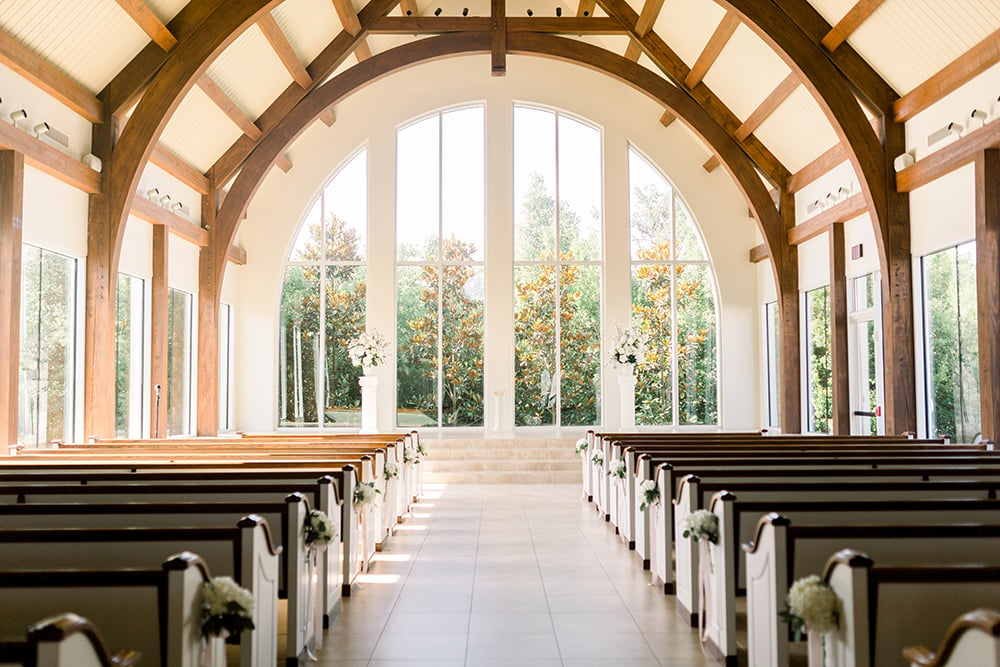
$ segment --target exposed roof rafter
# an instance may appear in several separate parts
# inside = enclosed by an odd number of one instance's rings
[[[821,42],[829,51],[833,51],[849,38],[851,34],[883,4],[885,0],[859,0],[823,38]]]
[[[116,0],[117,3],[129,16],[151,39],[158,46],[165,52],[170,51],[177,43],[177,39],[166,26],[152,11],[143,0]]]
[[[277,23],[272,14],[268,13],[258,21],[258,25],[269,43],[291,76],[301,87],[306,88],[311,85],[312,80],[288,39]]]
[[[740,17],[734,12],[728,11],[709,39],[684,81],[685,86],[692,88],[699,84],[717,59],[740,24]]]
[[[734,134],[738,141],[742,141],[752,134],[799,86],[800,82],[795,74],[791,73],[779,84],[743,122]]]
[[[213,80],[207,74],[203,74],[197,81],[197,85],[228,118],[248,137],[253,140],[259,139],[262,135],[260,128],[242,111],[227,93]]]

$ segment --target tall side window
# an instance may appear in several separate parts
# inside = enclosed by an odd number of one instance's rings
[[[515,224],[514,235],[515,319],[515,424],[519,426],[548,425],[596,425],[600,420],[601,235],[603,218],[602,183],[602,138],[600,129],[555,111],[517,105],[514,110],[514,180]]]
[[[483,425],[485,165],[485,108],[478,105],[435,114],[401,128],[397,134],[397,188],[396,211],[397,260],[397,424],[401,426],[479,426]]]
[[[117,283],[116,326],[116,436],[120,438],[141,438],[142,434],[145,399],[143,388],[144,366],[145,280],[120,272]]]
[[[978,336],[976,277],[976,250],[974,241],[923,257],[922,261],[926,372],[928,433],[932,435],[950,435],[958,442],[972,442],[980,434],[981,426],[979,385]]]
[[[234,400],[233,391],[234,377],[233,354],[233,308],[231,304],[220,304],[219,321],[219,431],[233,431],[233,412]]]
[[[167,357],[167,435],[183,435],[193,432],[191,421],[192,379],[193,298],[191,294],[171,288],[168,293],[168,334]]]
[[[20,442],[31,447],[37,447],[55,440],[71,440],[73,436],[76,338],[76,285],[77,263],[75,259],[25,244],[22,248],[21,302],[18,417],[18,433]]]
[[[634,324],[650,334],[648,352],[643,364],[639,365],[635,393],[637,425],[714,424],[718,422],[717,362],[716,345],[717,320],[714,293],[714,280],[699,233],[687,208],[677,193],[657,170],[635,150],[629,149],[632,306]]]
[[[830,433],[833,415],[832,386],[832,363],[830,305],[830,290],[828,285],[806,292],[806,330],[807,352],[806,356],[807,370],[807,431],[817,433]]]
[[[360,388],[358,384],[359,369],[352,365],[347,344],[365,331],[367,263],[367,151],[362,150],[351,158],[331,179],[306,214],[293,247],[283,280],[279,332],[279,383],[278,425],[284,427],[360,427]]]
[[[777,301],[765,303],[764,312],[766,389],[767,403],[767,422],[769,426],[780,427],[781,423],[780,416],[780,319]]]

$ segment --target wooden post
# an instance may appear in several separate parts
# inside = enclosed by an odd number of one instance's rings
[[[217,256],[216,244],[210,240],[216,233],[215,215],[218,209],[217,189],[214,177],[210,182],[209,193],[202,197],[202,224],[209,226],[210,242],[200,251],[199,270],[198,319],[198,363],[196,433],[200,436],[214,436],[218,434],[219,412],[219,337],[218,318],[221,294],[221,272],[218,267],[225,266],[226,258],[224,249],[221,256]]]
[[[166,225],[153,225],[151,303],[150,362],[150,437],[159,438],[167,438],[167,411],[168,363],[169,285],[168,281],[169,233]]]
[[[1000,324],[1000,149],[990,149],[982,152],[975,160],[976,225],[978,328],[981,416],[981,431],[983,438],[996,440],[1000,433],[1000,342],[996,336]]]
[[[0,445],[11,445],[18,441],[18,388],[21,279],[22,221],[24,172],[24,158],[22,154],[4,149],[0,154],[0,347],[3,351],[0,359]],[[4,449],[0,454],[8,453]]]
[[[783,433],[800,433],[802,428],[801,381],[800,310],[800,300],[798,284],[797,247],[784,242],[777,250],[782,255],[771,258],[775,264],[780,320],[780,358],[781,428]],[[783,228],[787,232],[795,225],[794,195],[784,187],[779,196],[779,211]]]
[[[504,76],[506,72],[506,52],[507,48],[506,27],[506,5],[505,0],[491,0],[491,70],[492,76]]]
[[[829,227],[830,261],[830,298],[831,316],[830,325],[832,367],[832,401],[833,415],[832,432],[836,435],[849,435],[851,431],[850,386],[850,374],[848,348],[848,317],[845,243],[843,223],[834,223]]]

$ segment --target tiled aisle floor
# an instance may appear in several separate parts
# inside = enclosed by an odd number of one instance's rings
[[[580,500],[579,485],[488,485],[484,486],[430,485],[411,517],[401,526],[352,597],[344,600],[342,612],[324,637],[325,645],[319,653],[319,665],[532,667],[536,666],[609,667],[717,665],[703,655],[696,634],[675,613],[673,599],[649,584],[649,575],[587,502]]]

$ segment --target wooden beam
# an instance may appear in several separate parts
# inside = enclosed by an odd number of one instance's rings
[[[637,62],[642,53],[642,46],[640,42],[634,38],[631,38],[625,52],[624,57],[634,62]]]
[[[835,224],[830,227],[829,241],[830,303],[831,382],[832,394],[832,431],[834,435],[851,435],[850,372],[848,343],[849,331],[845,242],[844,225]]]
[[[660,118],[660,122],[665,128],[670,126],[676,119],[676,115],[667,109]]]
[[[102,185],[101,175],[75,159],[34,136],[7,123],[0,121],[0,148],[13,150],[23,154],[25,163],[46,173],[61,181],[90,194],[100,193]]]
[[[401,12],[403,16],[417,16],[419,13],[419,9],[416,3],[416,0],[401,0],[399,4]]]
[[[304,88],[308,88],[312,83],[312,79],[306,70],[288,39],[279,26],[271,13],[266,13],[258,22],[258,26],[294,81]]]
[[[492,29],[492,19],[485,17],[411,17],[385,16],[374,19],[369,26],[367,32],[371,34],[432,35],[454,32],[485,32]],[[536,32],[554,34],[581,35],[588,34],[620,35],[628,33],[619,21],[608,17],[598,17],[588,18],[564,17],[560,18],[543,16],[533,17],[506,17],[506,32]]]
[[[0,63],[8,67],[21,76],[91,123],[102,123],[104,118],[103,105],[91,92],[59,70],[53,65],[27,48],[7,32],[0,30]]]
[[[821,42],[827,50],[833,51],[845,41],[864,21],[868,19],[876,9],[883,4],[884,0],[859,0],[824,37]]]
[[[827,231],[831,225],[848,221],[867,212],[864,196],[858,193],[840,202],[809,219],[793,227],[788,233],[788,244],[793,245],[799,245]]]
[[[752,263],[757,263],[770,259],[770,254],[766,245],[767,244],[760,244],[750,249],[749,254],[749,261]]]
[[[753,133],[798,87],[800,83],[796,75],[791,73],[771,92],[740,126],[733,135],[741,142]]]
[[[896,122],[903,122],[912,118],[919,113],[1000,61],[1000,28],[971,49],[912,90],[895,101],[893,109]]]
[[[197,224],[172,212],[156,203],[137,193],[132,200],[130,213],[134,216],[156,226],[163,226],[172,234],[202,248],[208,245],[209,238],[208,232]]]
[[[728,11],[713,33],[685,79],[684,83],[687,88],[693,88],[701,82],[724,48],[740,24],[739,15],[732,11]]]
[[[284,173],[288,173],[292,169],[293,165],[291,161],[286,155],[282,154],[277,157],[276,164]]]
[[[507,46],[506,29],[506,0],[491,0],[491,36],[490,40],[491,54],[491,72],[493,76],[504,76],[506,72],[506,52]]]
[[[662,8],[664,0],[645,0],[644,4],[635,25],[635,32],[638,37],[645,37],[651,30]],[[629,43],[624,57],[637,62],[642,52],[642,48],[640,43],[633,38]]]
[[[976,203],[976,254],[978,321],[978,357],[980,376],[981,430],[984,439],[996,440],[1000,433],[1000,342],[996,335],[1000,325],[1000,231],[1000,149],[982,151],[976,159],[975,191]]]
[[[595,0],[580,0],[577,11],[577,17],[593,17],[596,6]]]
[[[216,254],[213,243],[200,250],[198,278],[199,282],[197,343],[199,352],[199,361],[197,375],[197,411],[196,433],[200,436],[216,436],[218,432],[220,378],[219,373],[219,316],[222,280],[222,272],[218,270],[218,264],[225,265],[226,261],[221,253]],[[218,236],[217,214],[220,206],[221,191],[213,178],[209,194],[201,198],[201,215],[203,224],[208,225],[212,236]],[[233,249],[230,244],[224,257],[231,258]]]
[[[117,3],[142,30],[165,52],[170,51],[177,43],[177,39],[163,23],[142,0],[116,0]]]
[[[208,178],[195,168],[161,145],[156,145],[150,157],[150,162],[156,165],[175,178],[201,195],[208,194]]]
[[[702,165],[706,172],[711,173],[720,166],[720,161],[717,156],[713,155]]]
[[[910,192],[965,165],[972,163],[983,150],[1000,147],[1000,122],[991,122],[971,132],[955,141],[917,161],[912,165],[896,174],[896,186],[899,193]]]
[[[814,181],[848,159],[843,144],[838,143],[794,174],[789,178],[786,187],[792,193],[798,192],[806,185]]]
[[[331,127],[335,124],[336,120],[336,116],[334,110],[331,108],[329,108],[320,115],[320,119],[327,127]]]
[[[798,249],[794,246],[771,242],[771,250],[778,254],[770,259],[775,272],[779,316],[779,336],[780,418],[782,433],[800,433],[802,429],[801,352],[803,345],[800,322],[801,299],[799,291],[799,280]],[[784,232],[794,228],[795,218],[795,197],[786,190],[780,190],[777,208]]]
[[[169,245],[168,228],[164,225],[153,225],[150,321],[150,386],[149,390],[150,438],[166,438],[168,434],[167,409],[168,384],[169,298]]]
[[[359,35],[362,31],[362,27],[351,0],[333,0],[334,7],[344,29],[353,36]]]
[[[246,250],[238,246],[231,245],[227,254],[227,259],[232,263],[238,265],[247,265],[247,255]]]
[[[220,110],[250,139],[256,141],[262,136],[261,130],[236,104],[229,95],[224,92],[206,73],[198,79],[197,84]]]
[[[18,442],[19,392],[19,354],[20,350],[22,229],[24,174],[24,156],[16,151],[4,150],[0,152],[0,348],[3,352],[0,356],[0,395],[3,399],[0,403],[0,437],[4,446]]]

